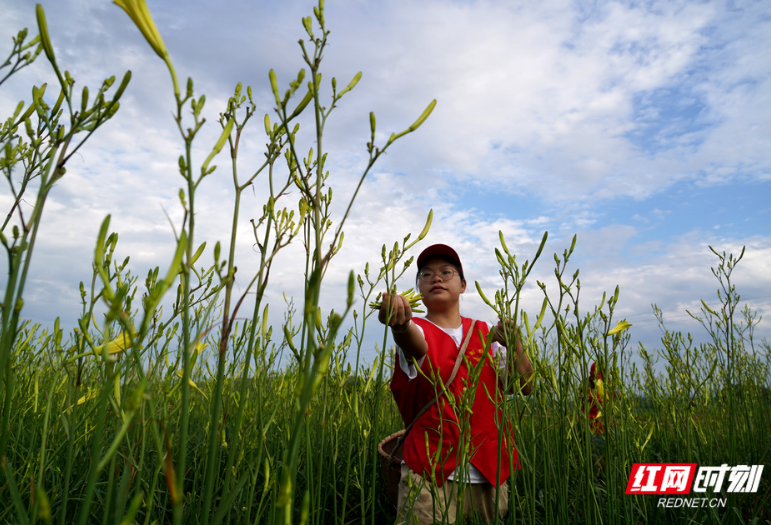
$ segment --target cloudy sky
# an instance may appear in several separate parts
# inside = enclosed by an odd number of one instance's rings
[[[582,310],[589,310],[618,285],[621,291],[617,315],[632,322],[632,342],[656,348],[660,334],[650,304],[658,304],[670,329],[688,331],[703,342],[704,332],[685,310],[697,311],[702,298],[715,307],[717,283],[710,270],[718,260],[708,249],[746,254],[732,276],[743,301],[766,317],[755,337],[771,336],[771,7],[763,1],[488,1],[328,0],[325,12],[331,41],[322,66],[326,98],[332,76],[344,85],[360,70],[363,79],[330,116],[325,138],[336,219],[341,216],[365,165],[370,110],[377,115],[379,143],[410,125],[434,97],[438,102],[433,115],[419,130],[396,143],[363,184],[347,226],[344,247],[330,268],[322,302],[326,309],[343,307],[347,272],[377,264],[381,246],[420,231],[430,208],[435,212],[431,233],[412,253],[435,242],[451,244],[460,252],[470,287],[462,303],[463,315],[494,320],[472,287],[475,279],[490,293],[501,284],[493,251],[501,229],[519,261],[531,259],[545,230],[549,232],[548,244],[532,275],[555,291],[553,254],[569,247],[574,233],[579,236],[568,274],[580,268]],[[99,225],[108,212],[120,237],[118,258],[131,254],[131,269],[142,278],[155,265],[167,268],[174,240],[164,210],[179,224],[181,212],[176,195],[182,182],[175,165],[183,146],[172,122],[173,96],[168,72],[123,11],[106,0],[42,0],[59,64],[93,91],[104,77],[134,73],[119,113],[71,161],[66,175],[49,197],[27,293],[24,315],[48,325],[57,315],[72,325],[79,311],[78,281],[90,279],[90,262]],[[147,0],[181,80],[193,77],[197,94],[206,93],[206,125],[198,140],[197,160],[200,164],[218,134],[217,118],[237,82],[252,86],[259,113],[245,132],[238,169],[244,174],[259,165],[265,141],[261,115],[274,112],[267,72],[273,67],[283,87],[304,67],[297,41],[305,35],[299,20],[313,11],[310,1]],[[202,184],[198,198],[198,240],[227,241],[234,192],[226,155],[214,175]],[[274,321],[281,321],[282,291],[300,301],[302,256],[298,245],[282,254],[269,291]],[[259,215],[265,196],[260,182],[244,196],[239,235],[239,285],[244,285],[256,262],[249,219]],[[56,82],[44,58],[0,88],[0,110],[6,116],[20,99],[29,100],[31,83]],[[1,0],[0,43],[10,50],[11,35],[24,26],[36,32],[33,1]],[[544,296],[534,285],[525,289],[523,301],[533,318]],[[0,195],[4,211],[12,203],[7,187]],[[376,329],[364,352],[371,359],[377,334]],[[303,134],[301,152],[313,145],[311,136]]]

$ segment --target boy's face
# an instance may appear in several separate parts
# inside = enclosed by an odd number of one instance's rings
[[[465,292],[466,284],[465,280],[462,280],[456,267],[448,261],[440,257],[435,257],[428,260],[421,270],[431,270],[434,274],[432,279],[426,282],[422,278],[418,278],[419,290],[423,297],[424,302],[429,309],[434,305],[444,304],[458,302],[460,294]],[[448,269],[454,270],[452,278],[445,280],[441,278],[441,272]]]

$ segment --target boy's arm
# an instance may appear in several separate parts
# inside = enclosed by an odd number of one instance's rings
[[[500,320],[494,329],[494,340],[504,347],[508,346],[506,339],[507,333],[516,340],[515,347],[515,352],[507,352],[508,364],[508,369],[511,374],[510,377],[519,377],[521,390],[522,394],[527,395],[531,393],[532,389],[532,384],[531,377],[534,372],[533,366],[523,348],[519,335],[519,331],[512,320],[507,320],[507,329],[504,328],[503,320]]]
[[[403,296],[396,294],[383,294],[383,299],[378,318],[382,324],[386,324],[391,327],[395,343],[400,347],[406,356],[418,359],[426,355],[428,348],[426,341],[418,328],[412,322],[412,312],[408,300]],[[388,314],[389,304],[393,301],[394,305],[389,319]]]

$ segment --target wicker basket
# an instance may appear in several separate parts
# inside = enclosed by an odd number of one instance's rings
[[[389,457],[396,446],[398,438],[405,433],[404,429],[392,434],[381,441],[378,445],[378,452],[385,485],[386,493],[393,505],[397,508],[398,500],[398,488],[401,476],[402,450],[397,450],[389,460]]]

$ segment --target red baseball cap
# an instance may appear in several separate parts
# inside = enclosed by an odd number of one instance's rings
[[[464,279],[464,273],[460,259],[456,251],[448,245],[442,244],[435,244],[428,247],[418,256],[417,263],[418,272],[423,267],[428,260],[434,257],[442,257],[458,267],[461,279]]]

